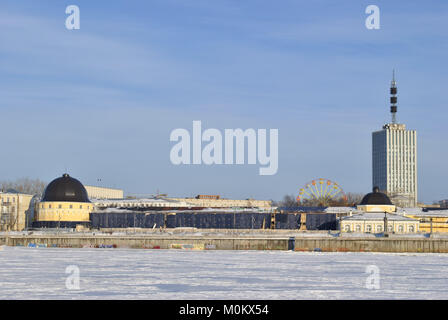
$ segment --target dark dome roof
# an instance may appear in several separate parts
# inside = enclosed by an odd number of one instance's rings
[[[372,193],[369,193],[364,196],[360,204],[363,205],[392,205],[392,204],[389,198],[386,194],[379,192],[379,188],[378,187],[374,187]]]
[[[51,201],[74,202],[89,202],[88,195],[86,190],[80,181],[71,177],[67,174],[63,174],[63,176],[54,180],[48,184],[45,190],[41,201]]]

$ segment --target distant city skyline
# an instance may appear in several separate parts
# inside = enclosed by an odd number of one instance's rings
[[[67,172],[84,184],[123,188],[125,193],[153,194],[157,191],[180,197],[201,194],[218,194],[230,198],[280,199],[286,194],[294,194],[310,180],[324,178],[337,182],[347,192],[370,193],[372,184],[371,133],[390,121],[389,106],[389,85],[393,68],[399,89],[397,122],[418,133],[418,169],[419,201],[427,203],[448,198],[445,142],[448,138],[446,85],[448,76],[446,59],[447,1],[435,1],[412,3],[401,1],[345,1],[334,3],[327,1],[304,2],[290,1],[260,3],[256,1],[198,1],[165,0],[101,3],[82,0],[68,3],[4,0],[0,5],[0,70],[1,152],[0,180],[12,180],[23,177],[38,178],[48,182]],[[194,120],[200,120],[204,128],[278,129],[278,172],[271,176],[259,176],[259,165],[199,165],[177,166],[170,163],[170,132],[177,128],[190,128]],[[381,10],[381,29],[369,30],[365,27],[365,7],[375,3]],[[80,9],[81,25],[79,30],[66,30],[65,25],[65,7],[75,3]]]

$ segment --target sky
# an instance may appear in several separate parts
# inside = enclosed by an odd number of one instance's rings
[[[448,1],[267,1],[243,0],[57,1],[3,0],[0,4],[0,118],[1,139],[0,180],[12,180],[23,177],[36,178],[49,182],[66,172],[85,184],[123,188],[127,195],[166,193],[170,196],[193,196],[197,194],[218,194],[228,198],[280,199],[286,194],[297,195],[299,189],[312,179],[324,178],[337,182],[347,192],[367,193],[372,190],[371,133],[390,121],[388,87],[395,68],[398,91],[398,121],[417,131],[419,200],[427,203],[448,198],[448,173],[446,169],[448,129],[446,125],[448,98],[445,91],[448,75],[446,56],[448,45]],[[279,129],[278,173],[262,177],[258,172],[260,165],[173,165],[170,160],[170,133],[179,127],[191,131],[193,120],[201,120],[203,129]],[[80,8],[80,30],[69,30],[65,27],[66,9],[71,4]],[[376,4],[380,10],[380,29],[365,28],[366,6]]]

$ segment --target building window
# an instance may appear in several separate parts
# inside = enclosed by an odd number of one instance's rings
[[[408,231],[413,233],[415,230],[414,225],[410,225],[408,230],[410,230]]]
[[[356,227],[356,231],[359,232],[361,231],[361,225],[357,224]]]
[[[350,232],[350,225],[345,225],[344,229],[346,232]]]
[[[59,204],[58,207],[60,209],[63,207],[61,206],[63,205]]]
[[[366,224],[366,232],[371,232],[372,231],[372,227],[369,223],[367,226]]]
[[[403,232],[404,230],[404,229],[403,225],[399,225],[398,230],[399,232]]]
[[[72,209],[73,207],[73,205],[70,205],[69,208]]]
[[[49,206],[50,210],[52,207],[51,203]]]
[[[379,232],[383,231],[382,230],[382,226],[381,225],[377,225],[376,227],[376,231]]]
[[[80,205],[80,209],[82,209],[82,205]]]

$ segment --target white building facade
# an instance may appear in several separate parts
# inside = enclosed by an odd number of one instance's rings
[[[402,207],[417,207],[418,186],[417,181],[417,132],[414,130],[406,130],[406,126],[396,122],[397,104],[397,89],[394,72],[390,89],[390,101],[391,105],[390,110],[392,117],[391,123],[384,125],[382,130],[378,131],[372,133],[372,177],[373,187],[378,187],[382,192],[386,193],[392,202],[396,205]]]
[[[372,132],[372,153],[373,175],[373,186],[378,186],[380,190],[386,193],[394,204],[401,207],[417,207],[417,201],[417,134],[415,130],[406,130],[405,124],[386,124],[381,131]]]

